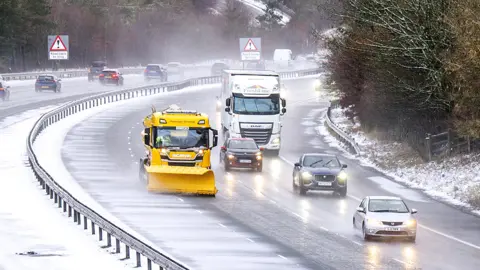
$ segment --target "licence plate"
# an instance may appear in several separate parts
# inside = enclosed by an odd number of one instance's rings
[[[240,160],[240,163],[250,163],[253,161],[249,160]]]
[[[106,76],[106,78],[113,78],[110,76]]]
[[[332,183],[330,182],[318,182],[318,185],[321,186],[332,186]]]
[[[45,88],[45,89],[50,87],[46,86],[43,86],[40,88]]]
[[[390,227],[386,227],[385,230],[388,231],[400,231],[400,228]]]

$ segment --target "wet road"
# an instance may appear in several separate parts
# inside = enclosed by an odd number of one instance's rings
[[[7,82],[11,87],[10,101],[0,102],[0,119],[12,115],[25,111],[45,106],[53,105],[74,100],[94,94],[119,89],[124,89],[154,84],[158,83],[154,81],[148,82],[144,82],[143,74],[124,75],[124,85],[119,87],[115,86],[102,86],[97,81],[89,83],[86,77],[68,78],[62,80],[62,89],[60,93],[54,93],[53,91],[35,92],[34,87],[35,80],[21,81],[15,81]],[[206,76],[210,76],[210,67],[200,67],[195,72],[188,70],[185,74],[186,78]],[[177,78],[172,78],[172,81]]]
[[[368,167],[364,167],[324,142],[314,128],[320,124],[319,117],[325,112],[327,104],[324,98],[315,96],[312,79],[284,81],[289,90],[287,107],[282,134],[283,146],[279,158],[266,158],[263,173],[235,171],[226,174],[218,163],[218,147],[214,150],[213,161],[219,192],[216,198],[200,198],[183,196],[148,194],[143,183],[138,180],[138,159],[145,154],[139,133],[143,130],[140,121],[149,111],[151,102],[159,109],[175,103],[185,108],[198,110],[209,114],[219,130],[219,115],[215,110],[215,98],[220,88],[208,89],[186,95],[179,93],[161,97],[148,103],[135,103],[105,111],[79,124],[67,134],[62,152],[65,164],[77,181],[101,204],[119,218],[169,252],[199,269],[233,269],[374,269],[477,269],[480,265],[480,219],[433,200],[416,191],[407,189]],[[368,195],[389,195],[402,196],[411,207],[418,209],[419,230],[416,243],[374,241],[365,243],[352,227],[352,216],[361,198]],[[310,193],[306,196],[300,196],[292,191],[291,181],[292,165],[301,153],[313,151],[336,153],[344,163],[348,164],[349,184],[348,197],[344,199],[325,193]]]

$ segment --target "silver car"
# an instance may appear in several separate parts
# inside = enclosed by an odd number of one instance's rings
[[[354,228],[362,230],[364,240],[368,240],[373,237],[390,237],[407,238],[410,242],[415,242],[416,238],[417,225],[417,221],[414,215],[418,211],[415,209],[409,209],[408,207],[402,199],[398,197],[380,196],[367,196],[362,200],[353,217],[353,224]]]

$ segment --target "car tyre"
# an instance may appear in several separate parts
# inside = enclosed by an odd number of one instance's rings
[[[416,241],[416,236],[412,236],[408,238],[408,241],[412,243],[415,243]]]
[[[338,194],[342,197],[346,197],[347,193],[347,186],[346,186],[342,188],[341,187],[338,191]]]
[[[227,172],[231,170],[231,169],[230,165],[226,162],[224,160],[224,168],[226,172],[227,170]]]
[[[256,168],[257,173],[258,172],[262,172],[263,168],[263,166],[260,166]]]
[[[362,231],[363,239],[366,241],[370,240],[370,237],[366,232],[365,224],[363,222],[362,227]]]

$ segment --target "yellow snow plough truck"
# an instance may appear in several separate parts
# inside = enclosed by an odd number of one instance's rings
[[[196,111],[184,110],[174,104],[159,113],[152,106],[152,113],[144,118],[143,142],[147,150],[146,157],[140,160],[140,178],[147,183],[147,191],[166,193],[189,193],[214,196],[217,192],[214,173],[211,168],[211,152],[218,142],[218,131],[211,128],[208,115]]]

